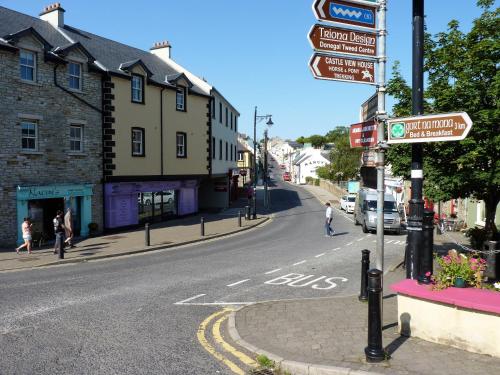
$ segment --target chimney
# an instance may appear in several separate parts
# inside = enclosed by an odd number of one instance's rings
[[[171,46],[169,42],[167,41],[161,41],[163,42],[158,42],[154,43],[153,47],[150,48],[150,52],[158,57],[163,60],[166,61],[171,59]]]
[[[56,3],[46,6],[40,14],[40,19],[49,22],[53,26],[62,28],[64,25],[64,14],[65,10],[62,8],[60,3]]]

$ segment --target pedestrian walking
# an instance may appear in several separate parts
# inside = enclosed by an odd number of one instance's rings
[[[252,200],[254,192],[253,188],[249,183],[246,190],[247,194],[248,204],[250,205],[252,204]]]
[[[74,247],[73,240],[74,236],[73,225],[72,211],[71,208],[68,208],[66,213],[64,217],[64,225],[65,233],[66,237],[65,244],[71,247],[72,248]]]
[[[325,204],[327,208],[326,209],[325,228],[325,237],[329,237],[334,235],[335,233],[335,231],[331,228],[331,224],[333,217],[333,210],[329,202],[328,202]]]
[[[18,255],[21,248],[26,247],[29,255],[30,254],[32,253],[32,225],[31,220],[28,216],[23,219],[22,227],[21,225],[22,234],[24,242],[23,244],[16,248],[16,252]]]
[[[60,210],[58,210],[56,216],[53,220],[54,231],[56,240],[55,241],[54,254],[61,253],[64,251],[64,240],[65,230],[63,212]]]

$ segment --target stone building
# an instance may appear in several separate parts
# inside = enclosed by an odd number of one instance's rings
[[[96,223],[99,229],[103,226],[102,177],[102,125],[101,70],[90,53],[80,43],[70,40],[53,25],[64,22],[64,11],[58,4],[44,10],[39,18],[31,17],[0,6],[0,210],[0,247],[7,247],[22,242],[21,225],[24,217],[30,216],[34,224],[35,237],[43,235],[49,240],[53,235],[52,220],[57,210],[72,207],[76,235],[86,236],[89,232],[89,223]]]

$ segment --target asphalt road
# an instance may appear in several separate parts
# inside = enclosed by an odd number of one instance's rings
[[[229,374],[228,369],[216,360],[201,347],[196,336],[197,328],[205,318],[227,304],[238,304],[267,300],[351,295],[358,294],[361,250],[365,248],[375,250],[375,235],[364,234],[352,221],[352,216],[336,210],[333,225],[338,235],[327,239],[323,234],[324,207],[308,191],[276,180],[271,189],[273,221],[263,227],[221,240],[134,256],[35,270],[0,274],[0,374]],[[387,267],[403,258],[405,236],[386,235],[385,260]]]

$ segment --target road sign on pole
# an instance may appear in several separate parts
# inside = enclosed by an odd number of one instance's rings
[[[326,22],[350,25],[374,30],[376,27],[376,12],[378,3],[348,1],[344,0],[315,0],[313,4],[313,11],[317,19]]]
[[[350,126],[350,142],[351,148],[360,147],[374,147],[377,143],[377,125],[374,120],[365,122],[354,124]]]
[[[388,143],[414,143],[463,140],[469,132],[472,126],[472,122],[467,113],[463,112],[454,113],[431,115],[392,119],[388,120]]]
[[[314,77],[318,79],[370,84],[375,85],[375,62],[369,60],[357,59],[332,55],[326,55],[315,53],[311,59],[309,65]]]
[[[378,93],[376,93],[373,95],[361,105],[360,112],[360,122],[362,122],[367,121],[372,119],[376,116],[378,109]]]
[[[308,35],[311,45],[316,51],[331,52],[339,54],[346,54],[367,57],[377,57],[377,35],[374,33],[345,29],[337,27],[315,24]]]

